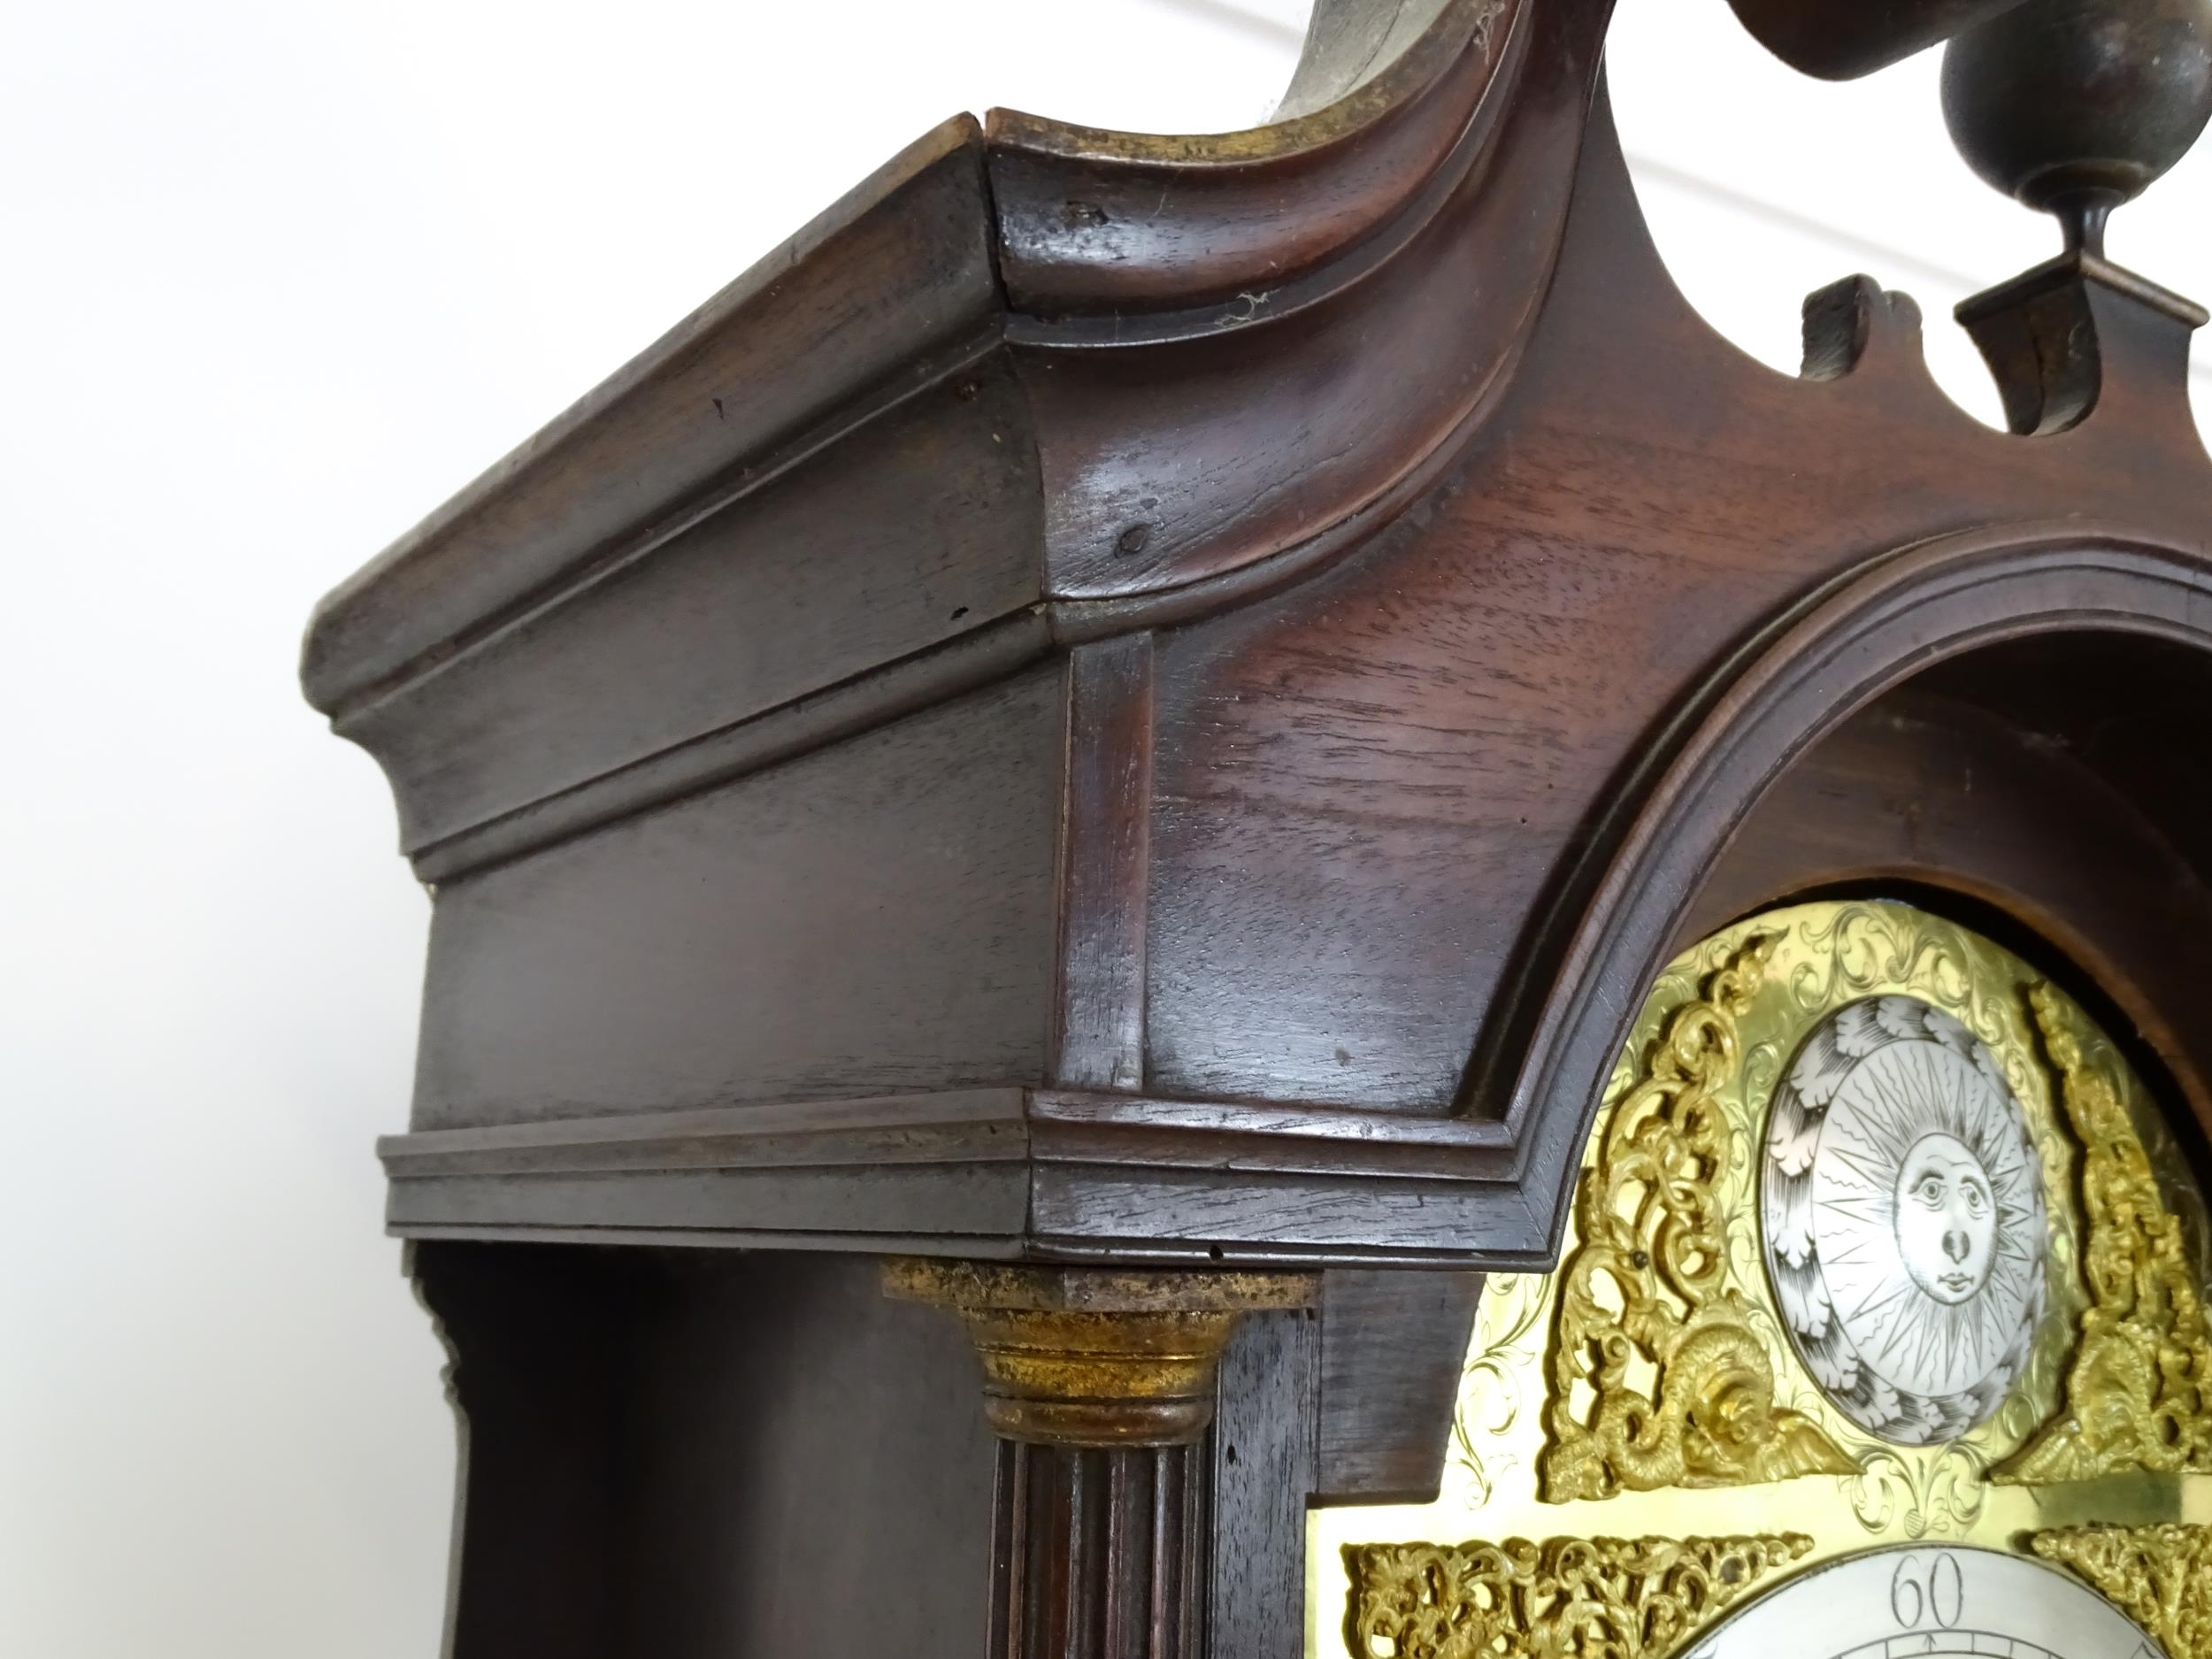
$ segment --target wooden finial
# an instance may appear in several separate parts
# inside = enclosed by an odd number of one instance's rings
[[[2101,255],[2106,219],[2180,160],[2212,117],[2212,0],[2027,0],[1959,33],[1946,50],[1942,76],[1943,111],[1954,142],[1974,171],[1992,186],[2031,206],[2059,216],[2070,250]]]
[[[1730,0],[1742,24],[1771,52],[1799,72],[1827,80],[1852,80],[1898,62],[2006,9],[2021,0],[1892,0],[1876,5],[1864,0]]]

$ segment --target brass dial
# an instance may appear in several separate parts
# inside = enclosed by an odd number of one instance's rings
[[[1728,1659],[1743,1632],[1817,1627],[1855,1659],[1860,1648],[1824,1597],[1879,1612],[1909,1556],[1925,1606],[1982,1620],[1990,1651],[2130,1655],[2146,1642],[2170,1659],[2212,1659],[2212,1349],[2203,1310],[2205,1208],[2155,1102],[2093,1020],[2026,962],[1946,918],[1903,903],[1862,902],[1800,905],[1751,917],[1686,951],[1655,984],[1593,1122],[1557,1271],[1489,1280],[1469,1356],[1443,1495],[1432,1506],[1316,1511],[1310,1526],[1309,1654],[1392,1659],[1603,1655],[1611,1659]],[[1867,1653],[1941,1652],[1955,1624],[1866,1634]]]

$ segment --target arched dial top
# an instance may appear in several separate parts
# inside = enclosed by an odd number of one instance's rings
[[[2012,1659],[2212,1659],[2212,1625],[2185,1612],[2212,1606],[2212,1460],[2204,1455],[2212,1349],[2201,1312],[2203,1202],[2148,1091],[2087,1013],[2026,960],[1933,912],[1889,899],[1801,903],[1747,917],[1679,955],[1650,990],[1584,1150],[1566,1250],[1556,1274],[1490,1280],[1470,1344],[1446,1489],[1427,1511],[1324,1510],[1316,1535],[1336,1548],[1312,1612],[1309,1654],[1365,1659],[1545,1659],[1598,1630],[1618,1634],[1622,1659],[1901,1659],[1963,1654]]]

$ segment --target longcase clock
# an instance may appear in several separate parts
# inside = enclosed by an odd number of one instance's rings
[[[463,1432],[449,1647],[455,1658],[913,1659],[1609,1659],[2205,1658],[2210,1470],[2200,1171],[2212,1096],[2212,471],[2188,409],[2194,302],[2105,257],[2105,224],[2186,150],[2212,106],[2206,0],[1733,0],[1751,31],[1808,73],[1847,76],[1944,42],[1943,106],[1966,163],[2052,221],[2050,259],[1959,308],[2001,391],[2008,431],[1969,419],[1929,380],[1914,302],[1847,272],[1805,302],[1803,373],[1773,373],[1721,342],[1674,290],[1641,223],[1602,88],[1608,0],[1322,0],[1278,119],[1232,135],[1125,135],[1003,111],[929,132],[330,595],[307,633],[305,693],[390,779],[404,854],[434,896],[412,1105],[380,1148],[410,1272],[447,1346]]]

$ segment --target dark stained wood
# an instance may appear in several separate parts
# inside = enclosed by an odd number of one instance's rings
[[[453,1380],[466,1427],[451,1647],[455,1659],[651,1654],[658,1659],[713,1659],[754,1652],[841,1659],[856,1651],[973,1659],[985,1640],[990,1540],[990,1440],[976,1403],[972,1358],[951,1322],[879,1295],[876,1263],[863,1258],[430,1244],[417,1247],[415,1270],[456,1358]],[[850,1498],[832,1507],[812,1501],[826,1489]]]
[[[2151,825],[2186,829],[2212,817],[2212,749],[2195,740],[2206,709],[2201,664],[2192,650],[2128,633],[2068,630],[2025,639],[1937,666],[1918,680],[1917,689],[2001,716],[2023,733],[2063,751],[2090,767]],[[2202,871],[2202,841],[2185,833],[2170,836],[2170,843]]]
[[[429,1236],[500,1236],[551,1229],[631,1239],[691,1227],[757,1243],[792,1234],[925,1237],[979,1233],[971,1253],[994,1254],[989,1236],[1018,1233],[1027,1216],[1027,1133],[1022,1091],[1004,1088],[842,1102],[810,1101],[423,1131],[383,1139],[379,1147],[392,1183],[387,1217],[396,1229]]]
[[[1200,579],[1338,550],[1405,502],[1503,379],[1548,275],[1565,216],[1603,0],[1558,0],[1546,7],[1453,0],[1391,65],[1325,113],[1215,144],[1100,134],[1006,115],[987,136],[948,122],[328,598],[310,630],[304,673],[311,698],[388,765],[416,852],[496,814],[528,810],[528,780],[581,783],[955,631],[984,627],[1028,591],[1069,599],[1168,595]],[[606,691],[585,727],[527,757],[495,743],[465,766],[416,730],[523,720],[573,681]],[[1030,213],[1079,232],[1043,261],[1086,276],[1089,295],[1025,293],[1022,226]],[[1431,337],[1416,375],[1363,349],[1387,316],[1414,306]],[[714,655],[692,611],[726,611],[749,590],[745,650]],[[760,557],[809,503],[829,561]],[[1148,301],[1171,307],[1138,328],[1126,317],[1129,282],[1164,282]],[[1125,629],[1112,611],[1055,616],[1063,636]],[[1139,224],[1158,259],[1089,236],[1097,211],[1124,237]],[[991,288],[975,243],[987,235],[1012,283]],[[1495,267],[1471,296],[1456,262],[1479,257]],[[840,603],[823,591],[841,569],[864,576]],[[1232,265],[1202,277],[1192,261],[1210,250]],[[994,220],[973,171],[989,158]],[[885,525],[932,529],[901,548]],[[1250,416],[1280,402],[1273,436]],[[885,341],[902,338],[912,355],[887,362]],[[1312,216],[1279,211],[1291,189]],[[638,641],[665,632],[664,660]],[[1141,211],[1101,206],[1117,190]]]
[[[438,669],[339,714],[336,730],[376,752],[396,780],[405,848],[419,851],[679,745],[690,743],[882,664],[980,631],[1034,603],[1038,494],[1022,396],[1003,370],[982,364],[904,399],[826,453],[812,454],[715,508],[701,508],[630,554],[596,567],[583,585],[525,612]]]
[[[851,1096],[1041,1080],[1049,1034],[1058,796],[1052,782],[1064,737],[1059,672],[1035,670],[991,688],[530,856],[442,885],[434,919],[414,1122],[423,1129],[709,1107],[753,1100]]]
[[[1153,709],[1151,636],[1141,633],[1077,647],[1069,657],[1067,796],[1063,814],[1061,967],[1056,1054],[1051,1071],[1055,1084],[1078,1089],[1132,1089],[1141,1086],[1146,1071],[1144,1019]]]
[[[422,846],[411,854],[417,874],[426,882],[446,881],[574,837],[605,825],[676,801],[918,711],[1004,678],[1045,657],[1052,641],[1044,613],[1033,609],[771,710]]]
[[[2019,4],[2021,0],[1893,0],[1871,6],[1860,0],[1730,0],[1736,12],[1753,35],[1793,68],[1828,79],[1851,79],[1886,66]]]
[[[892,1248],[901,1238],[940,1252],[965,1239],[970,1255],[1010,1254],[1002,1239],[1018,1237],[1025,1215],[1020,1165],[939,1164],[881,1173],[870,1167],[778,1168],[764,1171],[646,1171],[620,1177],[548,1174],[517,1177],[459,1177],[394,1184],[387,1217],[394,1231],[411,1236],[492,1236],[515,1238],[592,1232],[614,1243],[635,1235],[687,1234],[739,1245],[823,1234],[872,1234]]]
[[[604,1116],[994,1086],[1027,1091],[1026,1171],[979,1171],[965,1146],[947,1143],[948,1182],[823,1141],[803,1182],[675,1173],[675,1150],[586,1181],[518,1167],[407,1184],[405,1227],[682,1229],[755,1239],[803,1230],[887,1233],[969,1254],[1527,1265],[1547,1258],[1575,1147],[1629,1016],[1734,828],[1832,726],[1917,671],[2082,623],[2172,642],[2182,662],[2140,696],[2204,703],[2204,457],[2181,418],[2186,314],[2146,287],[2089,271],[2101,388],[2088,417],[2031,445],[1975,426],[1927,380],[1911,303],[1850,281],[1809,307],[1808,377],[1777,376],[1724,349],[1664,282],[1601,119],[1582,159],[1559,271],[1506,383],[1436,490],[1353,552],[1299,566],[1285,587],[1177,588],[1158,626],[1075,647],[1067,675],[1036,670],[802,757],[442,887],[425,1033],[420,1126]],[[1271,324],[1190,345],[1274,365],[1307,336]],[[1578,58],[1563,47],[1517,84],[1548,112]],[[2188,861],[2203,817],[2142,803]],[[1975,876],[1931,861],[1915,878],[1925,890],[1971,892]],[[1094,613],[1062,601],[1046,626],[1080,633]],[[1571,5],[1541,27],[1572,33]]]
[[[926,134],[342,585],[319,606],[306,644],[303,677],[311,703],[336,716],[487,637],[511,615],[610,558],[650,550],[660,527],[725,488],[738,492],[853,421],[855,400],[883,400],[940,378],[990,334],[996,296],[980,135],[973,119],[959,116]]]
[[[1300,1653],[1303,1640],[1305,1511],[1315,1489],[1319,1318],[1312,1308],[1245,1315],[1221,1362],[1218,1406],[1211,1440],[1211,1532],[1207,1655],[1212,1659],[1274,1659]]]
[[[1632,1009],[1662,962],[1691,900],[1748,806],[1817,740],[1854,710],[1924,666],[2016,638],[2111,626],[2148,650],[2162,641],[2183,646],[2201,675],[2211,640],[2202,625],[2207,565],[2201,555],[2112,538],[2085,526],[2033,533],[1976,534],[1940,539],[1884,562],[1808,611],[1741,676],[1659,780],[1613,854],[1548,991],[1548,1003],[1520,1066],[1508,1114],[1523,1115],[1559,1096],[1590,1102],[1555,1142],[1540,1130],[1525,1179],[1556,1218],[1602,1077],[1619,1051],[1614,1002]],[[1957,886],[1957,873],[1934,864],[1924,872],[1937,890]],[[2184,843],[2200,843],[2200,826],[2167,826]]]
[[[1203,1444],[1120,1448],[1047,1447],[1005,1441],[999,1448],[992,1621],[986,1650],[991,1659],[1197,1659],[1205,1653],[1207,1541],[1211,1524],[1206,1503]]]
[[[1548,1225],[1621,1031],[1675,933],[1652,925],[1695,889],[1727,829],[1822,727],[1914,669],[2006,636],[2079,624],[2091,611],[2134,633],[2196,637],[2208,576],[2199,516],[2148,506],[2162,476],[2175,508],[2201,495],[2205,460],[2168,394],[2180,373],[2170,354],[2154,371],[2131,334],[2129,390],[2108,395],[2096,417],[2033,448],[1970,425],[1927,381],[1909,307],[1886,306],[1867,319],[1865,349],[1847,374],[1793,381],[1722,354],[1704,325],[1663,295],[1615,166],[1593,157],[1548,311],[1577,326],[1538,334],[1504,411],[1428,524],[1403,520],[1363,552],[1273,603],[1190,626],[1159,643],[1150,1087],[1170,1095],[1337,1102],[1349,1108],[1486,1114],[1532,1137],[1523,1185]],[[2084,495],[2108,500],[2147,527],[2133,547],[2083,520]],[[1948,527],[2010,524],[1886,561],[1878,556]],[[1542,1108],[1572,1101],[1551,1140]],[[1619,362],[1642,368],[1594,398]],[[1686,399],[1691,370],[1715,395]]]
[[[1008,111],[994,111],[987,128],[990,171],[1010,300],[1018,311],[1054,321],[1071,314],[1174,311],[1253,296],[1257,303],[1354,246],[1389,234],[1393,220],[1417,214],[1471,165],[1482,148],[1465,140],[1504,97],[1527,52],[1524,14],[1541,10],[1525,0],[1446,0],[1436,20],[1378,65],[1370,52],[1356,92],[1254,130],[1213,136],[1154,136],[1102,132]],[[1282,211],[1294,193],[1300,211]]]
[[[918,1095],[737,1107],[423,1131],[383,1139],[379,1150],[394,1180],[426,1179],[460,1175],[662,1169],[804,1167],[822,1164],[941,1163],[964,1152],[975,1162],[1022,1157],[1027,1136],[1021,1091],[984,1089]]]
[[[621,1357],[639,1312],[632,1263],[603,1255],[536,1248],[497,1252],[428,1242],[412,1247],[411,1271],[449,1354],[449,1395],[456,1406],[460,1451],[448,1640],[452,1659],[480,1659],[519,1651],[555,1659],[595,1659],[617,1649],[621,1596],[614,1563],[621,1523],[619,1443],[607,1430],[619,1410]]]
[[[1809,891],[1886,892],[1959,908],[2089,1000],[2116,1011],[2116,1031],[2139,1034],[2169,1081],[2205,1124],[2212,1124],[2212,1025],[2193,1016],[2177,987],[2212,987],[2212,894],[2202,862],[2192,863],[2130,795],[2104,773],[2105,733],[2132,725],[2136,711],[2112,695],[2121,663],[2143,649],[2125,640],[2072,634],[1996,653],[1942,678],[1940,692],[1912,683],[1854,717],[1791,768],[1741,826],[1680,933],[1686,944],[1737,917]],[[2070,690],[2056,721],[2024,723],[1982,702],[2024,673]],[[2174,768],[2202,773],[2202,761],[2176,749]]]
[[[1971,333],[1997,382],[2012,432],[2041,436],[2067,430],[2088,417],[2103,396],[2108,356],[2126,372],[2114,376],[2119,396],[2156,399],[2186,418],[2190,399],[2185,376],[2189,335],[2208,320],[2203,308],[2092,255],[2077,250],[1960,304],[1957,319]]]
[[[1967,304],[2017,434],[1979,426],[1929,379],[1913,301],[1847,274],[1807,303],[1805,373],[1773,374],[1721,342],[1673,288],[1643,227],[1601,93],[1606,0],[1333,1],[1279,123],[1215,139],[1137,139],[1009,115],[945,126],[331,596],[306,644],[308,695],[384,764],[435,908],[412,1127],[380,1148],[472,1422],[456,1652],[1109,1655],[1294,1653],[1306,1502],[1421,1499],[1436,1485],[1482,1270],[1549,1267],[1591,1114],[1653,975],[1681,945],[1745,910],[1813,893],[1903,894],[2001,936],[2104,1013],[2180,1117],[2212,1123],[2212,472],[2186,404],[2193,305],[2081,249]],[[1249,1315],[1224,1363],[1211,1437],[1194,1447],[991,1449],[952,1321],[879,1301],[872,1253],[1101,1266],[1123,1287],[1196,1265],[1324,1268],[1319,1309]],[[1935,1],[1863,16],[1810,7],[1837,65],[1971,10]]]
[[[1325,1503],[1432,1502],[1440,1487],[1461,1379],[1483,1284],[1481,1275],[1464,1272],[1334,1269],[1324,1275],[1321,1304],[1316,1494]]]
[[[976,1402],[972,1359],[951,1323],[880,1297],[876,1263],[863,1257],[744,1256],[741,1277],[718,1256],[689,1252],[668,1263],[669,1301],[634,1357],[640,1379],[622,1430],[634,1493],[626,1525],[627,1652],[675,1659],[768,1653],[841,1659],[859,1651],[965,1659],[980,1652],[987,1623],[991,1449]]]
[[[974,1366],[952,1321],[874,1296],[872,1262],[799,1255],[697,1254],[418,1245],[414,1266],[451,1348],[468,1446],[456,1618],[457,1659],[526,1641],[533,1654],[649,1652],[677,1658],[760,1649],[831,1655],[879,1619],[880,1651],[924,1655],[974,1652],[986,1586],[982,1435]],[[1188,1448],[1076,1451],[1001,1447],[989,1652],[1271,1659],[1295,1650],[1302,1628],[1304,1510],[1317,1479],[1316,1429],[1347,1451],[1347,1411],[1386,1439],[1436,1428],[1435,1403],[1385,1375],[1386,1364],[1456,1371],[1465,1326],[1425,1310],[1469,1303],[1458,1275],[1361,1274],[1333,1288],[1339,1352],[1325,1361],[1322,1317],[1306,1308],[1246,1315],[1222,1360],[1218,1413],[1210,1437]],[[852,1496],[811,1522],[803,1488],[818,1480]],[[867,1584],[866,1609],[818,1586]],[[1370,1481],[1357,1492],[1371,1500],[1411,1494]],[[1440,1445],[1417,1455],[1432,1483]]]
[[[595,1232],[606,1239],[769,1244],[818,1233],[822,1248],[845,1248],[873,1233],[883,1249],[979,1256],[1031,1254],[1078,1261],[1121,1253],[1189,1257],[1188,1247],[1162,1251],[1144,1236],[1179,1204],[1185,1217],[1226,1159],[1248,1173],[1240,1189],[1210,1201],[1205,1259],[1296,1266],[1304,1258],[1458,1264],[1474,1249],[1495,1262],[1539,1260],[1542,1237],[1526,1211],[1502,1216],[1437,1185],[1439,1165],[1475,1159],[1503,1178],[1511,1150],[1498,1125],[1477,1120],[1270,1111],[1236,1104],[1050,1093],[952,1091],[851,1102],[785,1101],[697,1111],[657,1112],[407,1133],[380,1143],[394,1183],[387,1215],[396,1231],[416,1237],[565,1238]],[[1450,1202],[1463,1205],[1464,1225],[1440,1219],[1424,1236],[1449,1232],[1447,1244],[1377,1250],[1357,1241],[1357,1215],[1394,1202],[1413,1215]],[[1132,1178],[1133,1162],[1155,1171]]]
[[[1299,557],[1316,544],[1341,550],[1350,524],[1365,532],[1403,505],[1490,409],[1512,370],[1559,249],[1594,70],[1596,0],[1553,0],[1521,10],[1504,39],[1519,65],[1510,91],[1479,111],[1465,142],[1479,153],[1439,165],[1402,240],[1379,234],[1340,248],[1335,260],[1299,281],[1261,285],[1171,329],[1009,319],[1017,363],[1039,426],[1046,480],[1045,541],[1048,592],[1061,602],[1130,602]],[[1094,622],[1075,604],[1068,626],[1116,626],[1117,611]],[[1380,330],[1397,343],[1387,352],[1371,349]],[[1479,264],[1484,279],[1471,286],[1464,273]]]

